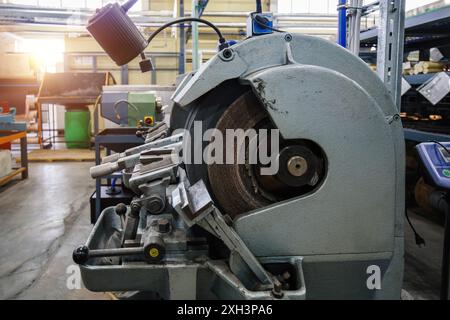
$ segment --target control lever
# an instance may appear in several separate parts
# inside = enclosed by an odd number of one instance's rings
[[[200,226],[223,241],[230,250],[232,254],[232,256],[238,254],[245,265],[254,275],[260,283],[258,289],[265,290],[272,290],[275,296],[281,296],[281,285],[279,281],[271,276],[263,267],[252,253],[233,228],[228,225],[220,211],[215,207],[203,181],[201,179],[195,184],[187,188],[182,181],[172,193],[172,205],[188,226],[192,226],[196,224]],[[248,282],[247,279],[239,279],[243,282]]]
[[[172,151],[180,149],[182,145],[182,141],[174,143],[159,147],[152,146],[147,149],[143,149],[139,152],[130,154],[123,157],[119,157],[117,161],[109,162],[105,162],[99,165],[90,168],[90,174],[92,178],[98,178],[103,177],[118,171],[125,169],[132,168],[140,162],[142,154],[140,153],[149,152],[156,154],[161,153],[166,154],[170,154]],[[113,158],[108,159],[116,159],[117,155]],[[151,143],[147,144],[150,145]]]
[[[126,240],[132,240],[136,239],[137,232],[139,224],[139,220],[140,218],[139,216],[141,208],[141,204],[136,200],[133,200],[130,205],[130,210],[126,216],[123,233],[122,242],[121,240],[122,246],[123,246]]]
[[[161,148],[174,143],[183,142],[183,133],[181,133],[176,135],[170,136],[166,138],[155,140],[157,141],[149,141],[144,144],[128,149],[121,153],[115,153],[111,155],[102,158],[102,164],[112,162],[116,162],[120,159],[128,156],[135,155],[147,150],[154,148]]]

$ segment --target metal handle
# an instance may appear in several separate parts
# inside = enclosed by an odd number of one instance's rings
[[[92,178],[97,178],[105,176],[113,173],[119,170],[120,168],[118,163],[117,162],[113,162],[111,163],[107,163],[103,164],[93,167],[90,168],[90,174]]]

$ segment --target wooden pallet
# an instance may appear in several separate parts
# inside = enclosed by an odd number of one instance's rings
[[[50,150],[38,149],[36,150],[32,150],[28,155],[28,161],[31,162],[74,162],[91,161],[95,161],[95,153],[93,150],[85,149],[70,149]]]

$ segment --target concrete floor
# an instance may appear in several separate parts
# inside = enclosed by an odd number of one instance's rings
[[[0,188],[0,217],[2,222],[0,226],[0,299],[109,299],[109,295],[102,293],[92,293],[83,288],[71,290],[67,288],[68,268],[73,264],[71,255],[74,248],[85,241],[91,229],[89,218],[89,198],[94,189],[94,182],[89,175],[89,168],[93,163],[31,163],[30,168],[30,179],[23,181],[18,180]],[[414,242],[414,237],[409,227],[406,226],[405,280],[404,287],[414,299],[437,299],[439,295],[440,261],[442,250],[442,240],[443,228],[421,217],[411,213],[410,216],[417,229],[427,241],[426,248],[418,248]]]
[[[405,261],[404,288],[417,300],[432,300],[439,299],[442,255],[443,251],[443,236],[444,230],[443,226],[437,224],[425,218],[421,215],[417,215],[410,211],[409,216],[417,232],[426,240],[426,247],[418,247],[415,243],[414,235],[408,224],[405,224],[405,234],[406,238],[405,247]]]
[[[23,181],[18,180],[0,188],[0,217],[2,222],[0,226],[0,299],[109,299],[105,293],[92,293],[84,289],[76,290],[69,290],[66,284],[69,274],[67,268],[73,264],[71,257],[73,249],[78,245],[83,244],[89,234],[91,227],[89,219],[89,198],[95,187],[94,182],[89,175],[89,169],[92,163],[31,163],[29,179]]]

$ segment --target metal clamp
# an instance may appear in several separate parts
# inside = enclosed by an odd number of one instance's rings
[[[223,241],[225,245],[231,250],[230,267],[237,277],[243,282],[248,282],[248,275],[253,274],[259,283],[256,287],[260,290],[272,290],[274,295],[281,295],[281,286],[280,282],[272,277],[262,266],[233,228],[228,225],[220,211],[215,207],[203,181],[199,180],[196,184],[186,187],[182,181],[172,193],[172,205],[188,226],[196,224],[200,226]]]

